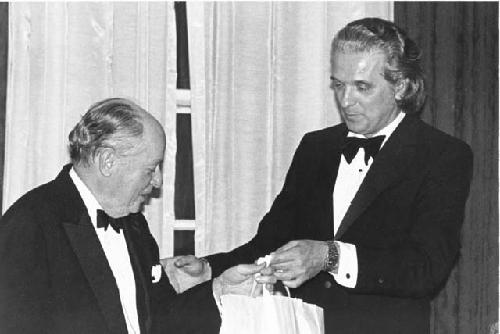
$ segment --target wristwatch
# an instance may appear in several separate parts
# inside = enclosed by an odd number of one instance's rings
[[[336,242],[332,240],[328,241],[326,241],[328,248],[328,253],[326,258],[325,258],[323,270],[329,272],[336,272],[338,268],[339,254],[339,250]]]

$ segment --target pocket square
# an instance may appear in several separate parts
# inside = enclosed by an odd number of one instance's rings
[[[160,281],[162,273],[162,268],[161,264],[157,264],[157,265],[152,266],[152,274],[151,272],[152,283],[156,283]]]

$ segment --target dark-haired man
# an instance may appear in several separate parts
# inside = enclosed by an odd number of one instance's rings
[[[69,134],[71,164],[66,165],[56,179],[27,193],[12,205],[0,221],[0,333],[45,333],[49,334],[106,333],[124,334],[147,333],[219,333],[220,319],[212,288],[216,294],[245,291],[246,281],[263,266],[242,265],[228,270],[213,282],[208,282],[180,295],[176,294],[159,263],[158,247],[140,210],[154,188],[160,188],[162,184],[161,166],[165,148],[165,133],[157,120],[136,104],[126,99],[112,98],[94,104]],[[270,276],[261,276],[259,280],[265,281]]]
[[[229,252],[206,257],[214,275],[235,264],[249,262],[267,253],[273,253],[272,265],[276,277],[294,290],[295,295],[324,308],[326,333],[429,333],[430,300],[446,281],[459,253],[460,232],[472,171],[472,155],[468,145],[425,124],[416,117],[424,102],[424,83],[419,48],[395,23],[375,18],[364,18],[350,23],[338,32],[333,41],[331,53],[331,86],[344,123],[305,135],[296,151],[282,190],[261,222],[256,235],[251,241]],[[209,266],[193,257],[178,258],[178,265],[195,276]]]

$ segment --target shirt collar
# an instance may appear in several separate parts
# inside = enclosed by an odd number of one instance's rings
[[[381,147],[382,147],[395,130],[400,123],[401,123],[404,118],[406,114],[404,112],[400,112],[392,122],[387,125],[379,131],[373,135],[373,137],[383,135],[385,136],[384,140],[381,145]],[[363,135],[354,133],[354,132],[349,131],[347,137],[367,138]]]
[[[101,205],[97,201],[92,193],[89,189],[84,183],[78,175],[74,169],[74,167],[72,167],[69,174],[81,197],[88,211],[88,213],[95,228],[97,227],[96,218],[96,213],[98,209],[102,209]]]

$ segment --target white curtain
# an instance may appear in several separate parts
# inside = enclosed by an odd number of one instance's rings
[[[176,140],[175,134],[176,42],[173,2],[72,2],[22,3],[12,2],[9,8],[9,63],[6,126],[6,137],[3,206],[4,210],[29,189],[53,179],[68,160],[67,148],[67,134],[90,105],[104,98],[115,96],[131,98],[153,114],[165,127],[167,139],[164,173],[163,195],[146,207],[146,215],[150,223],[150,227],[160,246],[162,256],[173,255],[173,199]]]
[[[305,132],[339,123],[340,119],[333,103],[333,95],[329,88],[329,58],[330,44],[335,32],[350,21],[368,16],[392,19],[393,4],[389,2],[353,2],[223,2],[187,3],[192,77],[192,111],[196,206],[196,254],[200,255],[229,250],[249,240],[255,233],[260,220],[281,188],[295,149]]]

